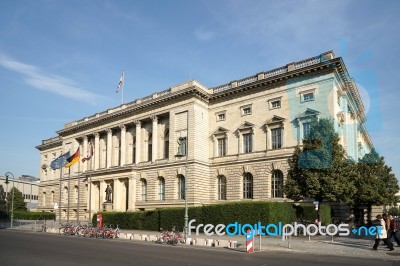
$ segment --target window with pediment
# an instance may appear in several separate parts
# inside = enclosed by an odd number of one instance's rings
[[[227,136],[228,130],[224,128],[220,127],[218,127],[218,128],[215,132],[214,130],[213,137],[215,150],[214,154],[219,157],[226,156],[227,154]]]
[[[241,147],[239,147],[240,152],[243,153],[250,153],[254,151],[254,129],[253,131],[254,126],[255,125],[249,122],[245,122],[238,128],[237,132],[239,136]]]
[[[265,125],[267,132],[267,139],[268,137],[267,144],[268,142],[267,147],[269,149],[279,149],[283,147],[284,145],[284,125],[285,119],[276,115],[266,121]]]
[[[308,107],[305,111],[300,114],[296,116],[297,125],[299,130],[298,131],[298,135],[299,144],[304,139],[308,138],[310,134],[311,130],[312,121],[315,119],[318,119],[318,114],[319,116],[320,112],[309,108]]]

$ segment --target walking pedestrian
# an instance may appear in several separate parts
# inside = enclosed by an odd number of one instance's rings
[[[393,244],[388,238],[386,227],[386,222],[383,220],[382,215],[378,214],[376,217],[378,221],[377,232],[374,247],[373,245],[373,250],[377,250],[380,240],[384,240],[382,241],[389,247],[389,251],[390,251],[394,250],[393,245]]]
[[[398,231],[397,233],[398,227],[397,229],[397,224],[391,215],[389,215],[387,219],[388,219],[389,227],[387,234],[388,234],[388,239],[390,242],[393,235],[394,239],[398,246],[400,246],[400,240],[398,234],[397,236]]]

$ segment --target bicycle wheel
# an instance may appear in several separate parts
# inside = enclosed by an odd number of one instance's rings
[[[65,229],[66,228],[62,227],[60,228],[59,229],[59,234],[62,235],[65,233]]]

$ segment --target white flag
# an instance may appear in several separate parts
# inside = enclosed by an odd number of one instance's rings
[[[124,82],[124,72],[122,72],[121,75],[120,79],[116,88],[116,93],[118,93]]]

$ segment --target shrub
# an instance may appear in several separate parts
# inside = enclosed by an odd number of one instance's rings
[[[236,221],[241,224],[255,224],[260,221],[264,226],[265,224],[282,222],[283,224],[290,223],[300,220],[307,220],[313,222],[317,217],[317,212],[312,204],[301,204],[295,207],[292,203],[282,202],[259,201],[255,202],[236,202],[223,204],[209,205],[198,207],[192,207],[188,208],[189,221],[196,218],[195,224],[223,224],[227,225]],[[103,215],[103,224],[118,224],[120,228],[126,229],[145,230],[157,231],[161,228],[170,229],[175,226],[176,230],[182,231],[184,226],[184,208],[166,208],[149,211],[127,212],[101,212]],[[331,207],[328,205],[321,205],[320,213],[322,222],[325,224],[329,223],[331,219]],[[91,220],[96,224],[97,217],[96,213]]]

